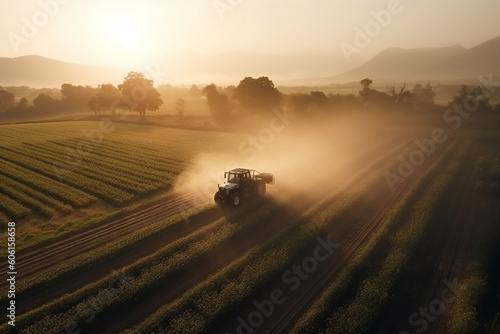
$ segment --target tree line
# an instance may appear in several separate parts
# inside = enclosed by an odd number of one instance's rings
[[[375,90],[371,79],[365,78],[359,81],[360,87],[358,94],[326,94],[319,90],[306,93],[297,93],[283,94],[268,77],[263,76],[258,78],[246,77],[236,86],[219,87],[212,83],[201,89],[193,84],[189,90],[189,95],[195,98],[204,98],[214,120],[221,124],[228,124],[246,117],[267,115],[275,109],[286,108],[295,114],[307,117],[342,112],[394,112],[409,113],[438,111],[464,102],[469,97],[478,97],[478,112],[500,112],[500,104],[492,105],[489,100],[481,91],[481,87],[460,86],[458,94],[449,101],[447,106],[437,105],[434,100],[436,95],[431,84],[416,84],[410,89],[404,84],[399,87],[389,86],[384,90]],[[13,93],[0,88],[0,117],[6,118],[91,111],[97,116],[103,113],[114,115],[121,109],[138,112],[141,118],[145,117],[147,111],[156,111],[164,102],[159,91],[181,94],[175,87],[168,85],[155,88],[152,81],[139,72],[130,72],[118,86],[107,83],[94,87],[64,83],[60,88],[61,98],[57,99],[46,93],[41,93],[30,101],[25,97],[16,100]],[[184,99],[180,96],[175,103],[175,109],[179,117],[183,117],[186,106]]]
[[[478,102],[478,112],[487,113],[495,112],[500,114],[500,103],[494,106],[490,103],[489,98],[481,93],[483,88],[463,85],[459,87],[458,94],[449,101],[447,106],[438,105],[434,102],[436,94],[431,84],[417,84],[410,90],[404,83],[401,87],[389,86],[384,90],[377,90],[372,87],[373,81],[367,77],[359,81],[360,87],[358,94],[326,94],[321,91],[311,91],[307,93],[300,93],[282,94],[268,77],[255,78],[247,77],[240,81],[239,86],[218,87],[214,84],[206,86],[202,91],[206,97],[209,108],[215,120],[222,121],[234,121],[242,116],[271,113],[274,108],[286,108],[295,114],[311,118],[317,115],[333,114],[341,112],[387,112],[416,113],[441,111],[446,108],[451,108],[456,104],[461,105],[469,98],[476,98]]]
[[[35,97],[30,104],[27,98],[23,97],[16,101],[14,94],[4,89],[0,89],[0,117],[5,118],[39,116],[41,115],[46,116],[60,114],[64,112],[79,112],[92,110],[96,116],[105,112],[115,115],[117,110],[124,109],[137,111],[141,117],[145,116],[147,110],[157,110],[163,103],[159,93],[155,87],[154,89],[153,81],[148,79],[141,72],[129,72],[122,82],[117,87],[111,84],[102,84],[95,88],[90,86],[74,85],[66,83],[62,85],[60,90],[61,98],[57,99],[46,93],[42,93]]]

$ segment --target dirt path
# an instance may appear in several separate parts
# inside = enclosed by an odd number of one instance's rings
[[[173,196],[164,201],[128,214],[124,217],[94,225],[67,236],[55,239],[50,242],[19,252],[17,259],[18,280],[21,280],[47,269],[52,268],[61,263],[78,255],[95,249],[102,245],[116,240],[163,218],[182,212],[186,207],[190,207],[196,198],[194,194],[188,194],[181,196]],[[7,286],[3,281],[0,288]]]
[[[216,206],[212,208],[190,217],[189,224],[181,223],[171,226],[139,241],[139,242],[124,248],[119,251],[111,257],[84,268],[84,272],[80,275],[72,275],[71,279],[63,278],[41,289],[32,290],[27,293],[21,293],[19,296],[19,312],[22,313],[41,305],[49,300],[54,299],[63,295],[74,291],[79,288],[113,272],[137,260],[154,252],[163,246],[182,237],[186,236],[197,229],[210,223],[221,217],[223,213]]]

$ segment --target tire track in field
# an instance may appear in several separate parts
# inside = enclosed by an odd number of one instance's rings
[[[441,304],[445,288],[445,299],[455,297],[455,292],[449,290],[455,279],[460,277],[459,267],[456,266],[461,260],[466,244],[465,240],[467,231],[472,231],[473,227],[467,220],[471,221],[470,216],[470,196],[472,163],[468,160],[463,166],[459,167],[458,181],[447,191],[433,218],[420,246],[417,247],[412,258],[412,264],[395,289],[393,298],[386,307],[386,312],[374,327],[374,333],[418,333],[445,333],[446,321],[445,312],[451,310],[452,304],[447,302]],[[430,311],[430,307],[438,307],[443,306],[442,313],[436,316]]]
[[[102,222],[97,225],[92,225],[69,235],[64,235],[48,242],[45,242],[32,248],[19,252],[16,258],[16,268],[18,273],[17,278],[21,280],[54,267],[63,262],[86,252],[89,252],[105,244],[116,240],[159,220],[182,212],[193,205],[196,198],[195,194],[192,193],[173,197],[166,200],[138,210],[123,217],[112,220],[107,220]],[[7,283],[1,282],[0,288],[6,287]],[[187,224],[180,229],[189,229]]]
[[[203,281],[211,273],[223,268],[258,242],[270,239],[284,232],[292,226],[291,222],[295,221],[313,205],[319,202],[319,198],[311,198],[304,200],[304,195],[296,195],[289,205],[282,205],[281,209],[262,219],[258,228],[253,228],[244,232],[244,237],[236,236],[224,241],[214,249],[193,264],[196,270],[189,270],[174,281],[169,281],[167,286],[162,289],[155,290],[153,294],[147,295],[141,295],[141,299],[135,301],[133,308],[122,308],[115,313],[111,312],[104,316],[103,321],[91,323],[85,330],[94,333],[109,333],[120,332],[131,327],[147,317],[163,305],[178,298],[191,287]],[[388,142],[392,148],[387,154],[379,158],[380,162],[392,157],[407,143],[395,143],[395,137]],[[363,177],[363,173],[355,176],[348,182],[343,184],[342,188],[336,189],[339,194],[347,189],[350,184]],[[368,157],[361,154],[356,156],[355,161]],[[364,173],[371,172],[367,169]]]
[[[178,198],[171,198],[167,200],[110,222],[109,219],[96,225],[90,226],[70,234],[53,239],[19,253],[18,259],[19,263],[18,270],[23,273],[22,278],[28,277],[62,262],[68,261],[73,257],[90,251],[101,244],[99,240],[110,241],[110,237],[117,239],[145,226],[150,222],[151,218],[155,221],[176,213],[171,207],[179,206],[179,211],[190,208],[194,201],[191,193]],[[30,290],[25,294],[21,293],[23,301],[19,307],[19,311],[28,310],[40,305],[47,301],[58,297],[75,290],[79,287],[89,283],[94,280],[139,258],[153,252],[161,246],[193,231],[197,228],[205,225],[222,215],[221,211],[214,207],[198,217],[190,217],[190,220],[197,220],[188,226],[171,226],[160,232],[164,238],[160,241],[154,235],[145,239],[151,243],[130,247],[134,250],[119,251],[120,259],[114,258],[90,266],[84,275],[78,275],[70,280],[59,280],[56,287],[52,285],[43,289]],[[397,138],[393,136],[387,136],[372,147],[392,145]],[[363,154],[356,154],[354,160],[360,160]],[[88,239],[93,239],[92,235],[96,235],[94,242],[88,243]]]
[[[135,217],[140,220],[143,214],[154,210],[154,215],[148,215],[154,222],[162,218],[161,215],[168,216],[168,212],[173,215],[172,210],[164,212],[158,211],[157,207],[167,204],[172,204],[175,199],[171,199],[165,202],[157,204],[124,217],[111,222],[103,222],[98,225],[92,225],[69,236],[63,236],[42,244],[32,249],[26,250],[19,254],[25,257],[32,264],[36,265],[35,256],[45,261],[44,266],[51,267],[50,262],[54,263],[58,263],[62,258],[69,259],[82,253],[82,249],[75,246],[72,247],[70,240],[77,240],[84,234],[86,240],[92,241],[95,237],[99,240],[108,240],[108,236],[104,238],[98,237],[109,229],[101,226],[109,224],[116,225],[112,232],[115,239],[132,232],[146,224],[145,222],[140,226],[131,221],[129,216]],[[63,294],[64,288],[60,286],[56,291],[48,291],[44,290],[28,298],[23,298],[23,302],[26,301],[26,305],[20,305],[21,308],[32,309],[35,302],[40,303]],[[96,279],[101,276],[98,271],[91,270],[85,273],[83,278],[78,277],[76,281],[64,282],[65,287],[71,289],[75,289],[82,285],[82,282],[89,282],[89,279]],[[152,251],[151,246],[143,244],[135,248],[145,254]],[[101,241],[93,241],[94,246],[90,246],[85,243],[79,243],[89,251],[99,245]],[[180,207],[180,211],[190,206],[189,198],[185,198],[185,202],[177,203]],[[383,145],[389,145],[394,148],[397,137],[391,137]],[[115,268],[117,269],[127,263],[133,262],[135,259],[127,257],[121,261],[122,263]],[[58,258],[50,260],[51,253],[51,249],[59,250]],[[123,229],[121,224],[127,224],[127,232]],[[395,151],[401,148],[404,144],[396,143],[400,146],[393,150]],[[355,160],[359,160],[362,154],[357,154]],[[181,237],[183,233],[179,233],[173,240]],[[71,247],[71,252],[66,251],[66,246]],[[185,229],[184,234],[191,230]],[[372,147],[366,147],[367,151]],[[211,221],[205,221],[202,225]],[[239,243],[236,247],[242,247]],[[303,203],[302,199],[298,202]],[[164,240],[166,243],[170,240]],[[107,268],[109,273],[111,269]]]
[[[446,203],[457,203],[457,207],[447,205],[448,211],[445,216],[449,221],[449,229],[450,235],[447,240],[446,244],[436,264],[435,271],[425,297],[423,305],[428,308],[433,300],[442,298],[442,290],[449,287],[444,284],[445,280],[453,284],[456,278],[458,284],[461,277],[461,271],[466,250],[468,232],[475,230],[475,221],[471,211],[471,203],[473,199],[473,182],[472,174],[473,166],[472,159],[467,159],[467,165],[461,175],[460,182],[451,196],[451,200]],[[429,333],[446,333],[446,314],[451,310],[452,305],[443,303],[444,307],[443,314],[435,316],[435,320],[429,323]],[[456,297],[456,291],[451,291],[447,294]]]
[[[177,223],[159,231],[129,246],[121,248],[116,254],[85,267],[84,270],[78,267],[78,275],[71,274],[70,278],[64,277],[55,279],[55,284],[53,281],[49,282],[49,286],[42,289],[31,289],[24,293],[19,294],[20,303],[18,309],[19,313],[31,310],[49,301],[75,291],[81,287],[91,283],[108,274],[155,252],[161,247],[186,236],[204,226],[208,225],[221,217],[221,212],[217,207],[213,207],[198,214],[189,217],[189,225],[182,222]]]
[[[260,327],[255,329],[255,333],[286,333],[292,328],[296,321],[312,304],[317,296],[334,280],[337,273],[346,266],[354,256],[357,250],[370,240],[370,238],[382,225],[389,209],[397,203],[400,198],[404,197],[413,184],[438,158],[445,148],[444,146],[437,148],[435,152],[410,176],[403,183],[398,186],[394,192],[380,199],[380,203],[376,205],[370,218],[355,235],[352,239],[348,241],[340,247],[334,255],[333,259],[329,261],[327,266],[323,266],[306,281],[299,289],[289,296],[283,305],[280,305],[270,317],[265,320],[264,324]],[[363,212],[367,211],[366,207],[361,210],[354,208],[345,216],[341,219],[349,221],[355,221],[359,219]],[[306,253],[296,259],[301,260],[310,255],[310,253]],[[387,187],[384,181],[380,186]],[[379,191],[376,193],[384,193]],[[241,313],[244,315],[249,313]]]
[[[297,195],[289,205],[284,206],[279,210],[263,219],[259,228],[254,228],[245,232],[244,238],[238,237],[228,240],[206,255],[206,261],[200,260],[199,265],[195,265],[196,270],[187,272],[177,280],[169,282],[168,286],[161,290],[155,290],[154,295],[148,296],[142,295],[140,300],[135,303],[133,308],[122,309],[115,314],[104,316],[105,320],[100,323],[93,323],[86,329],[93,333],[110,333],[119,332],[131,327],[147,317],[161,306],[179,297],[191,287],[201,282],[211,273],[223,268],[246,251],[257,242],[262,242],[277,236],[290,228],[290,223],[294,221],[315,204],[321,199],[312,197],[305,201],[304,195]],[[379,156],[375,165],[391,158],[409,142],[395,143],[396,138],[392,138],[387,144],[392,146],[384,156]],[[371,171],[367,169],[343,184],[334,192],[340,194],[355,182]],[[360,153],[352,162],[360,163],[360,160],[370,158]],[[346,164],[345,168],[349,168]]]

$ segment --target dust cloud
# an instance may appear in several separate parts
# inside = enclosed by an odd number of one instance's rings
[[[267,186],[267,193],[278,201],[286,201],[292,196],[298,195],[317,198],[329,194],[346,180],[354,176],[365,166],[353,163],[354,157],[364,152],[376,156],[381,153],[369,149],[386,135],[386,130],[355,117],[344,117],[326,122],[306,123],[302,121],[292,121],[280,131],[270,131],[270,126],[262,126],[243,136],[241,142],[228,145],[228,151],[222,154],[208,152],[197,157],[191,166],[179,176],[174,186],[175,191],[197,193],[205,201],[212,201],[218,185],[224,183],[224,172],[237,167],[252,169],[262,172],[274,173],[276,183]]]

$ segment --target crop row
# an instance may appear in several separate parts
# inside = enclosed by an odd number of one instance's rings
[[[125,191],[111,186],[104,182],[93,180],[91,182],[83,176],[75,173],[68,173],[64,175],[64,182],[78,189],[78,188],[88,193],[110,202],[111,203],[119,205],[132,199],[135,196]],[[55,178],[53,166],[31,157],[9,151],[9,154],[4,154],[5,159],[45,176]]]
[[[4,175],[0,173],[0,183],[9,188],[9,189],[13,189],[37,200],[44,204],[52,210],[57,211],[64,213],[68,213],[73,210],[71,206],[60,201],[37,190]],[[14,198],[18,198],[16,195]]]
[[[137,294],[142,295],[147,290],[158,288],[161,282],[175,276],[176,272],[189,265],[196,259],[201,257],[223,241],[238,232],[248,228],[248,224],[228,224],[227,218],[221,218],[187,236],[180,239],[160,249],[153,254],[134,263],[122,269],[129,275],[135,278],[127,284],[127,291],[119,294],[115,299],[107,301],[106,308],[102,312],[116,304],[132,300]],[[32,330],[37,333],[41,330],[48,333],[55,328],[61,328],[69,321],[77,321],[75,310],[84,305],[105,286],[110,277],[106,277],[83,288],[72,294],[61,298],[27,314],[18,321],[21,326],[26,323],[30,323],[30,319],[39,318],[45,314],[42,320],[26,328],[27,334]],[[52,315],[59,314],[62,321],[56,326]],[[257,219],[251,220],[254,224],[260,220]]]
[[[68,152],[72,152],[72,155],[76,155],[83,160],[93,162],[91,163],[100,164],[104,167],[115,166],[113,167],[127,168],[132,171],[139,170],[146,175],[150,176],[161,177],[167,172],[174,174],[178,174],[181,167],[168,163],[161,163],[156,161],[152,161],[149,157],[141,157],[140,155],[136,155],[136,152],[131,150],[117,154],[111,154],[105,149],[103,149],[98,146],[92,147],[87,151],[84,147],[82,150],[82,154],[78,153],[77,148],[79,146],[72,146],[65,143],[61,143],[49,141],[49,143],[57,145],[60,149],[53,148],[52,152],[60,152],[62,147],[64,149],[63,153],[68,157]]]
[[[61,148],[48,145],[41,147],[31,144],[29,150],[30,152],[35,153],[37,156],[44,155],[51,159],[51,163],[59,166],[62,172],[85,169],[97,170],[98,169],[106,172],[110,175],[114,175],[115,172],[124,175],[128,178],[136,180],[140,182],[156,182],[160,180],[164,180],[170,174],[166,173],[161,173],[155,170],[152,171],[147,168],[140,167],[135,164],[125,164],[117,161],[106,154],[100,155],[84,156],[74,155],[74,152],[61,150]],[[79,164],[78,160],[70,163],[71,159],[82,159]]]
[[[154,148],[148,146],[140,145],[135,145],[131,143],[118,142],[111,140],[106,140],[95,146],[96,149],[100,149],[104,150],[108,152],[113,152],[119,155],[126,155],[133,151],[133,157],[137,156],[156,162],[176,165],[183,166],[186,164],[185,158],[175,158],[170,155],[166,156],[165,153],[160,151],[163,145],[159,145]],[[75,139],[69,139],[71,140],[65,141],[76,146],[79,144],[79,140]],[[171,148],[165,147],[169,149]]]
[[[144,180],[137,180],[124,173],[114,169],[109,169],[105,171],[91,167],[86,164],[80,164],[75,172],[77,174],[88,178],[90,183],[95,181],[93,180],[101,181],[117,188],[136,194],[141,194],[158,188],[162,184],[157,181],[154,185]],[[34,157],[33,158],[49,165],[57,159],[46,150],[35,155],[29,155]],[[10,149],[10,152],[22,154],[22,151],[15,149]]]
[[[450,174],[446,173],[436,174],[438,169],[449,156],[451,147],[447,152],[442,155],[425,174],[414,184],[410,190],[391,211],[384,222],[383,226],[371,240],[355,257],[338,277],[325,290],[309,310],[299,319],[291,333],[314,333],[321,330],[330,333],[350,333],[367,332],[388,300],[400,274],[407,264],[418,242],[422,237],[437,207],[439,200],[447,189],[452,179],[451,175],[458,171],[458,165],[453,161],[449,163]],[[377,272],[371,276],[363,277],[368,267]],[[345,291],[356,291],[355,295],[350,299]],[[406,212],[411,208],[410,214]],[[418,199],[422,192],[422,197]]]
[[[19,190],[4,182],[0,182],[0,192],[8,196],[15,201],[20,203],[26,207],[47,217],[51,217],[55,212],[53,209],[35,198]],[[13,219],[18,219],[22,217],[17,216],[13,216]]]
[[[360,182],[356,185],[331,206],[316,210],[294,222],[289,222],[290,227],[286,232],[266,241],[256,248],[235,260],[225,268],[186,292],[181,298],[160,308],[157,312],[149,317],[130,332],[162,332],[166,331],[199,333],[208,331],[218,319],[222,319],[225,315],[246,300],[259,289],[271,283],[276,274],[282,272],[291,265],[290,261],[302,251],[329,225],[333,216],[338,217],[355,203],[356,199],[369,191],[371,185],[379,180],[377,171],[373,171],[369,176],[359,175]],[[387,164],[381,164],[378,171],[385,170]],[[329,211],[329,215],[324,214],[325,209]]]
[[[447,328],[449,333],[469,334],[482,333],[500,333],[500,314],[496,314],[490,324],[486,319],[491,316],[484,313],[489,313],[484,305],[488,303],[488,299],[497,294],[498,285],[495,279],[498,275],[497,265],[500,252],[498,246],[500,239],[500,226],[495,219],[483,219],[484,224],[476,224],[476,238],[470,238],[469,246],[471,251],[467,252],[466,259],[462,272],[464,277],[461,281],[457,295],[452,306],[451,313],[447,320]],[[500,160],[497,158],[490,162],[480,156],[474,163],[473,179],[486,177],[484,173],[490,171],[489,177],[496,175],[496,182],[500,181],[496,171],[500,170]],[[491,197],[481,200],[492,205],[497,202]]]
[[[144,239],[165,229],[177,224],[184,224],[186,215],[191,213],[183,211],[183,212],[170,216],[165,219],[159,219],[158,221],[130,234],[125,237],[115,241],[107,243],[87,253],[81,254],[52,268],[20,281],[16,287],[16,292],[20,295],[29,295],[30,291],[52,286],[58,286],[59,282],[72,279],[75,275],[79,275],[83,273],[93,266],[103,262],[110,258],[116,257],[118,253],[138,243],[143,242]],[[204,211],[206,206],[200,206],[198,210]]]
[[[31,210],[27,207],[17,201],[2,193],[0,188],[0,212],[4,212],[5,215],[11,219],[20,219],[26,217],[31,214]]]
[[[35,190],[53,197],[65,203],[67,203],[77,208],[85,207],[93,203],[98,199],[95,197],[63,183],[57,182],[51,178],[50,178],[6,160],[2,160],[2,168],[0,172],[1,173],[19,182],[35,189]]]
[[[18,124],[13,126],[2,125],[2,131],[3,135],[2,142],[3,145],[17,145],[29,138],[31,142],[36,141],[44,141],[48,138],[53,139],[64,139],[70,137],[74,135],[78,136],[78,133],[73,133],[68,130],[63,132],[59,131],[45,131],[42,124],[38,124],[28,127]]]
[[[324,227],[327,222],[323,222],[323,225],[318,223],[315,219],[310,219],[310,229],[301,230],[301,233],[296,236],[299,239],[291,238],[290,235],[284,236],[280,240],[290,247],[288,248],[279,247],[274,248],[273,243],[268,243],[269,248],[269,252],[265,252],[265,256],[261,256],[262,252],[256,252],[254,256],[244,257],[238,261],[244,263],[246,266],[250,264],[252,269],[257,268],[261,268],[261,270],[244,271],[244,276],[224,281],[231,285],[225,292],[225,297],[220,301],[227,302],[225,307],[219,308],[219,303],[214,307],[210,314],[216,317],[227,310],[227,305],[235,305],[251,292],[256,286],[249,285],[248,282],[262,282],[266,280],[268,272],[275,272],[284,266],[290,254],[294,254],[300,248],[313,238],[313,233],[310,231],[318,232],[318,228]],[[133,281],[124,288],[143,292],[151,290],[151,286],[156,286],[165,279],[164,274],[166,270],[161,267],[156,272],[155,268],[160,266],[156,262],[153,266],[150,261],[148,267],[149,272],[143,272],[132,280]],[[55,315],[45,320],[52,325],[55,320],[65,322],[67,319],[67,315],[75,314],[76,309],[72,309],[65,315]],[[206,244],[198,245],[193,244],[189,251],[194,256],[202,256],[196,250],[205,252]],[[133,300],[127,293],[123,294],[119,294],[117,301],[125,302]],[[205,295],[204,300],[208,306],[212,297],[217,299],[218,288],[209,296]],[[222,240],[210,235],[206,242],[213,242],[220,243]],[[188,263],[194,259],[185,255],[187,253],[180,253],[178,259],[187,259]],[[360,183],[357,189],[369,189],[365,183]],[[238,293],[236,299],[232,299],[235,291],[242,291],[243,294]],[[217,287],[221,287],[222,281],[215,282]],[[372,182],[379,175],[372,175]],[[302,243],[296,243],[297,240],[306,240]],[[255,218],[255,221],[260,221],[261,217]],[[221,229],[222,234],[227,232]],[[237,271],[232,274],[237,274],[241,271]],[[63,304],[59,299],[58,304]],[[36,325],[41,327],[41,322]],[[82,298],[77,298],[80,302]],[[181,315],[177,319],[182,319]],[[295,236],[295,232],[291,235]],[[95,292],[100,290],[92,290]],[[111,308],[111,305],[106,306]],[[284,241],[285,239],[290,241]],[[292,253],[286,254],[288,252]]]

